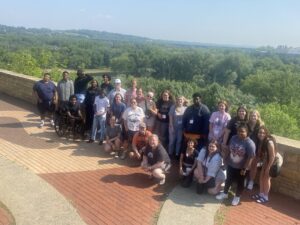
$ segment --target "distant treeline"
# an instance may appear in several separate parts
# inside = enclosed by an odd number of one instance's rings
[[[300,55],[277,54],[269,48],[253,49],[205,46],[197,46],[155,41],[149,39],[132,36],[85,30],[61,31],[53,31],[46,29],[29,29],[0,26],[0,68],[6,69],[30,75],[40,76],[45,69],[52,69],[55,80],[59,79],[62,69],[96,69],[107,68],[116,75],[124,77],[133,76],[138,78],[143,87],[154,89],[157,93],[166,88],[171,89],[174,94],[189,97],[196,91],[200,91],[203,95],[204,100],[212,109],[219,99],[227,99],[231,104],[233,110],[239,104],[243,103],[261,111],[263,119],[271,130],[276,134],[293,138],[300,139],[300,118],[298,111],[300,104]]]

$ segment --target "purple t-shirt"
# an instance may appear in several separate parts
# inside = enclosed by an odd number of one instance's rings
[[[214,112],[213,112],[209,120],[210,124],[212,124],[212,129],[209,134],[209,139],[215,138],[216,140],[221,141],[222,136],[222,132],[224,128],[226,128],[227,125],[231,118],[231,116],[227,113],[226,112],[222,113],[218,111]]]

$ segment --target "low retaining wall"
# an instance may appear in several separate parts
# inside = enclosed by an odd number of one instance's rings
[[[25,101],[34,104],[36,103],[36,101],[32,94],[33,86],[36,81],[41,80],[41,79],[21,74],[20,74],[5,70],[0,70],[0,92],[4,93],[8,95]]]
[[[280,176],[272,180],[272,189],[277,192],[279,192],[297,199],[300,199],[300,141],[297,141],[281,137],[277,137],[278,147],[284,158],[284,162]],[[0,70],[0,92],[4,93],[10,96],[12,96],[25,101],[31,103],[35,104],[35,100],[32,95],[32,90],[33,84],[37,81],[41,79],[12,72],[4,70]]]
[[[286,138],[276,136],[279,151],[282,155],[284,160],[280,176],[276,178],[272,179],[272,191],[279,192],[292,197],[296,199],[300,199],[300,141],[293,140]]]

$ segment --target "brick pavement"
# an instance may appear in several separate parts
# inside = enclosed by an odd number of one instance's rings
[[[241,203],[239,206],[235,207],[230,206],[231,202],[231,198],[225,201],[221,208],[224,213],[224,225],[255,225],[259,224],[268,225],[300,225],[300,201],[291,198],[278,193],[271,193],[269,202],[265,204],[259,204],[251,199],[251,195],[257,193],[257,188],[253,191],[245,191],[241,199]]]
[[[154,180],[149,180],[147,174],[131,162],[127,160],[123,161],[111,158],[110,156],[103,152],[100,146],[96,144],[89,144],[79,141],[75,142],[62,139],[57,137],[52,128],[46,126],[41,129],[37,127],[39,120],[38,116],[32,112],[34,109],[19,107],[14,104],[14,99],[0,95],[0,157],[3,156],[19,165],[31,170],[52,185],[70,201],[76,208],[81,216],[87,224],[153,224],[163,201],[172,188],[176,183],[176,179],[172,172],[166,184],[162,187],[158,186]]]

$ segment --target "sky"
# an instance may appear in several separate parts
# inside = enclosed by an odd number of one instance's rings
[[[0,0],[1,9],[0,18],[0,24],[11,26],[22,26],[28,28],[47,28],[60,30],[69,29],[86,29],[141,36],[155,39],[231,45],[246,46],[252,47],[285,45],[291,47],[300,47],[300,0],[294,0],[179,0],[80,0]]]

